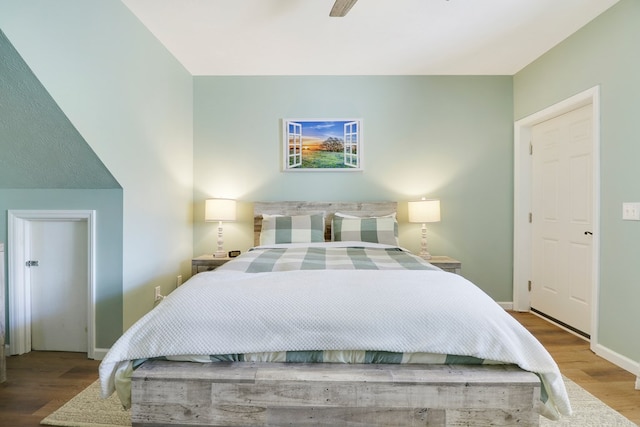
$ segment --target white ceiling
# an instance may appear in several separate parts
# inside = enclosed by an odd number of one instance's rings
[[[193,75],[513,75],[545,52],[613,5],[619,0],[359,0],[345,18],[328,17],[334,0],[121,0]]]

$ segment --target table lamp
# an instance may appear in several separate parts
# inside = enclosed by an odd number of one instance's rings
[[[427,250],[426,231],[426,222],[438,222],[441,220],[440,209],[440,200],[427,200],[423,198],[419,201],[412,201],[408,202],[408,210],[409,222],[414,223],[422,223],[421,233],[421,250],[419,256],[426,260],[433,258]]]
[[[218,221],[218,232],[217,249],[213,256],[216,258],[225,258],[227,255],[223,249],[223,232],[222,221],[236,221],[236,201],[228,199],[207,199],[205,202],[205,222],[213,222]]]

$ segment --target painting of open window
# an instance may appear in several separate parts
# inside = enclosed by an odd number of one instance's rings
[[[283,119],[283,137],[284,155],[283,162],[285,171],[335,171],[358,171],[363,169],[362,160],[362,119]]]

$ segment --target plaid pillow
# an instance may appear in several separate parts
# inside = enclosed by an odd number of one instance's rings
[[[386,244],[398,246],[398,225],[395,216],[363,218],[346,218],[338,216],[334,216],[332,223],[332,232],[334,241],[357,241]]]
[[[325,223],[324,214],[290,216],[268,215],[264,214],[262,221],[262,227],[260,235],[260,245],[265,245],[281,243],[300,243],[325,242],[324,233]]]

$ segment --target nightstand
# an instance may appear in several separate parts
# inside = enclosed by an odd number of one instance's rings
[[[432,256],[432,258],[427,261],[433,265],[438,267],[445,271],[457,274],[461,274],[461,262],[457,260],[447,256]]]
[[[216,258],[212,255],[202,255],[192,259],[192,276],[196,274],[201,272],[214,270],[218,267],[224,264],[233,258],[228,257]]]

